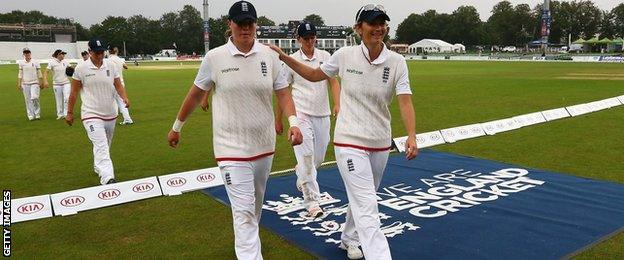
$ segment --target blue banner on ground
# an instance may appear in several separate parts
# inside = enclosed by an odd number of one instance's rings
[[[485,160],[428,150],[422,150],[418,158],[407,162],[402,155],[390,157],[378,194],[380,216],[383,231],[388,239],[394,259],[555,259],[569,255],[615,233],[624,227],[624,185],[581,178]],[[345,252],[338,247],[347,204],[346,194],[337,168],[319,170],[318,181],[323,194],[322,205],[327,214],[323,218],[311,219],[306,217],[300,192],[295,187],[296,176],[292,175],[269,178],[261,224],[319,258],[345,259]],[[224,202],[228,202],[225,189],[222,185],[205,191]]]

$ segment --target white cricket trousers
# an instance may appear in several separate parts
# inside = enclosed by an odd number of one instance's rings
[[[130,116],[129,111],[129,109],[127,108],[125,103],[121,97],[116,91],[115,93],[115,99],[117,103],[119,110],[123,118],[123,122],[128,123],[133,122],[133,121]],[[125,84],[122,80],[122,84],[124,87],[125,89]]]
[[[27,117],[31,120],[35,118],[40,118],[40,103],[39,99],[40,93],[40,88],[39,84],[22,84],[22,89],[25,101],[26,107]]]
[[[330,137],[330,121],[329,116],[321,117],[316,117],[301,113],[298,113],[300,127],[303,137],[303,143],[293,147],[297,162],[295,169],[297,177],[297,188],[302,192],[304,200],[304,206],[309,210],[319,206],[320,192],[319,186],[317,180],[317,170],[320,165],[324,161],[326,152]]]
[[[111,145],[115,127],[115,120],[90,119],[82,121],[88,136],[93,145],[93,153],[94,169],[95,173],[99,175],[101,184],[104,185],[111,179],[115,177],[113,165],[110,155],[110,147]]]
[[[70,94],[71,86],[68,82],[67,84],[57,85],[53,85],[53,88],[55,96],[57,115],[57,117],[65,117],[67,114],[68,98]]]
[[[335,153],[339,170],[345,186],[348,197],[349,204],[347,210],[346,221],[341,237],[342,243],[346,245],[361,245],[363,253],[366,259],[373,259],[378,260],[387,259],[391,259],[390,249],[387,240],[380,227],[380,221],[378,215],[378,208],[376,192],[380,184],[388,159],[389,151],[372,152],[353,148],[340,147],[336,146]]]
[[[257,260],[262,259],[261,248],[261,244],[259,234],[259,225],[266,186],[272,164],[273,155],[250,161],[223,161],[218,163],[231,206],[235,239],[235,250],[237,258],[243,260]]]

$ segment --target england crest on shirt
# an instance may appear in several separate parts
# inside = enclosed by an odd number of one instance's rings
[[[268,72],[266,62],[264,61],[262,61],[260,62],[261,66],[261,73],[264,74],[262,75],[266,77]]]

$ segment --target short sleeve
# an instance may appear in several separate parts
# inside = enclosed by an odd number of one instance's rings
[[[54,68],[54,64],[52,60],[50,60],[47,65],[46,68],[48,70],[53,70]]]
[[[282,63],[282,67],[283,66],[285,70],[285,74],[286,80],[288,83],[289,84],[293,84],[294,80],[294,75],[292,69],[291,69],[284,63]]]
[[[112,72],[111,70],[114,79],[119,78],[120,78],[120,73],[117,67],[115,66],[110,66],[112,70]]]
[[[72,77],[75,80],[77,80],[82,82],[83,81],[82,79],[82,75],[80,67],[82,66],[77,66],[75,69],[73,74]]]
[[[41,66],[39,62],[35,62],[35,66],[37,69],[41,69]]]
[[[209,61],[208,60],[210,56],[206,55],[203,59],[195,79],[194,81],[194,85],[205,91],[207,91],[211,89],[214,84],[214,82],[212,78],[212,69]]]
[[[22,78],[23,76],[23,70],[22,63],[20,62],[18,62],[18,78]]]
[[[340,58],[344,52],[343,49],[338,49],[334,54],[330,56],[330,58],[321,65],[320,68],[328,77],[334,77],[338,74],[339,70],[339,65]]]
[[[396,84],[395,89],[396,95],[408,94],[411,95],[412,93],[410,84],[409,80],[409,76],[408,69],[406,61],[402,59],[397,67],[396,78]]]
[[[273,73],[276,73],[275,79],[273,85],[273,89],[275,90],[279,90],[288,87],[289,84],[287,78],[287,66],[283,65],[281,61],[279,59],[277,55],[273,55],[273,65],[274,63],[273,69]]]

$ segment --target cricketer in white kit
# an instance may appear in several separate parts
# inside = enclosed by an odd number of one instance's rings
[[[93,145],[94,166],[94,170],[99,176],[102,185],[116,182],[113,165],[110,155],[110,149],[115,127],[115,123],[118,113],[117,103],[115,101],[115,95],[117,94],[121,96],[125,104],[129,106],[129,101],[126,96],[125,91],[120,81],[120,76],[118,71],[111,61],[104,60],[105,43],[101,40],[97,39],[92,39],[89,44],[91,58],[83,63],[77,66],[73,75],[72,87],[69,99],[67,116],[65,120],[71,126],[73,123],[73,109],[78,93],[82,101],[81,110],[81,119],[86,130],[88,136]]]
[[[47,87],[47,72],[51,71],[53,75],[53,89],[55,97],[57,114],[57,119],[65,118],[67,111],[67,105],[69,96],[71,89],[70,81],[67,75],[65,74],[66,68],[70,66],[69,62],[64,59],[66,52],[59,49],[53,53],[53,59],[50,59],[48,63],[47,68],[44,72],[44,87]]]
[[[22,90],[26,106],[27,118],[30,120],[40,119],[41,115],[40,100],[40,88],[43,88],[41,67],[39,62],[32,59],[31,52],[29,49],[25,48],[23,51],[24,60],[18,60],[18,79],[17,86],[19,90]]]
[[[303,143],[293,147],[297,163],[295,170],[297,177],[296,187],[303,193],[304,204],[309,216],[316,217],[322,216],[323,212],[319,202],[320,198],[320,191],[317,179],[317,170],[324,160],[330,138],[330,111],[328,91],[328,83],[331,87],[334,103],[334,117],[338,113],[340,106],[340,84],[336,78],[331,78],[318,82],[311,82],[305,79],[284,64],[286,68],[286,77],[292,88],[292,94],[300,124],[300,128],[304,138]],[[315,68],[328,61],[331,55],[326,51],[315,48],[316,38],[316,26],[304,20],[297,28],[298,40],[302,48],[289,56],[310,67]],[[281,111],[278,106],[276,122],[276,131],[280,134],[283,128]]]

